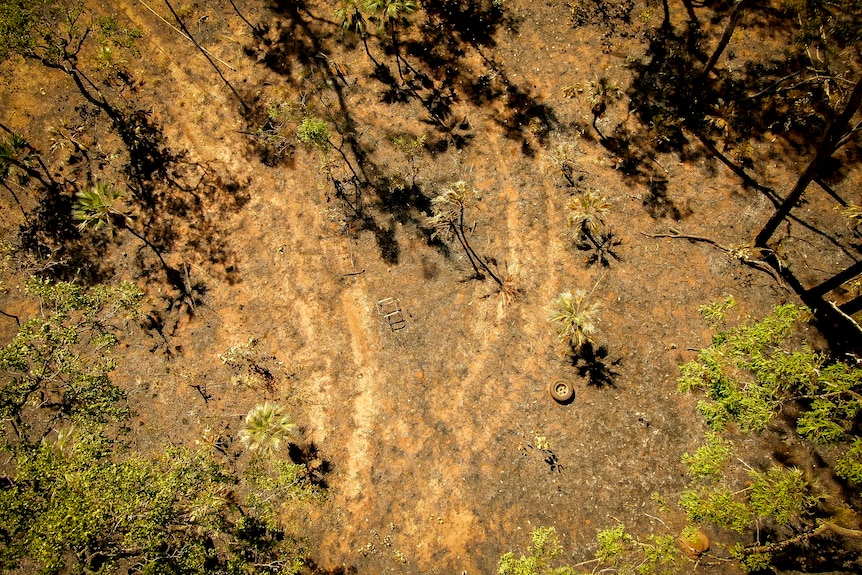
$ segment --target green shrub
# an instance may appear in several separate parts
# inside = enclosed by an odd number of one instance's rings
[[[701,478],[718,475],[724,466],[731,458],[733,454],[731,444],[723,439],[717,433],[707,433],[707,443],[696,450],[692,456],[686,453],[682,456],[682,461],[686,466],[690,475],[696,478]]]
[[[300,124],[297,129],[297,138],[304,144],[322,150],[326,150],[329,144],[330,134],[328,126],[326,122],[320,119],[307,117]]]
[[[844,439],[854,420],[862,409],[862,396],[858,392],[862,384],[862,369],[840,362],[830,362],[824,354],[816,352],[804,343],[792,348],[786,343],[795,325],[808,311],[792,304],[775,307],[772,313],[761,321],[720,332],[714,336],[712,345],[700,351],[698,358],[680,366],[679,391],[703,390],[708,397],[697,406],[713,430],[720,431],[733,421],[744,432],[765,430],[776,413],[787,403],[803,400],[809,404],[797,421],[797,431],[805,438],[824,444]]]
[[[540,527],[533,530],[531,534],[531,544],[528,550],[528,555],[522,555],[518,558],[513,552],[508,552],[501,557],[498,566],[498,575],[574,575],[575,571],[569,566],[552,567],[551,565],[563,551],[554,527]]]

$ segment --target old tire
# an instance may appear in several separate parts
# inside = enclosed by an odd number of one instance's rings
[[[549,392],[552,398],[559,403],[564,403],[570,401],[574,395],[574,389],[571,383],[561,379],[555,379],[550,382],[549,387]]]

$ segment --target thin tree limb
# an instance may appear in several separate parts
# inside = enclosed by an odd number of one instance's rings
[[[151,12],[164,23],[189,41],[196,45],[201,51],[213,58],[227,67],[232,71],[236,72],[236,69],[229,64],[208,51],[197,43],[189,36],[181,30],[173,25],[160,15],[142,0],[138,0],[142,5]]]
[[[723,251],[735,259],[750,267],[767,273],[784,289],[788,289],[781,277],[775,270],[764,261],[751,257],[746,247],[736,248],[725,246],[707,237],[683,234],[672,228],[667,233],[651,234],[643,232],[643,235],[654,238],[686,239],[693,242],[707,243]]]
[[[764,553],[773,553],[802,542],[807,541],[827,531],[845,537],[862,538],[862,530],[851,529],[843,527],[829,521],[825,521],[812,530],[788,539],[764,545],[757,545],[746,547],[745,552],[749,554]]]

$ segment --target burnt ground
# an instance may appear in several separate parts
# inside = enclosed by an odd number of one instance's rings
[[[677,366],[710,342],[711,332],[697,307],[730,294],[739,302],[733,317],[761,317],[778,303],[799,300],[781,281],[708,244],[649,236],[675,230],[730,246],[748,246],[810,157],[813,148],[777,134],[724,145],[759,188],[747,185],[683,126],[669,142],[631,110],[656,51],[649,34],[663,22],[661,6],[634,4],[627,19],[573,21],[563,2],[472,2],[473,9],[419,11],[398,34],[404,81],[386,35],[370,24],[369,59],[358,36],[340,31],[327,2],[255,3],[202,0],[175,6],[188,31],[211,55],[211,61],[139,2],[114,2],[115,17],[143,33],[121,67],[132,80],[103,85],[105,93],[138,120],[134,127],[150,147],[133,157],[106,115],[85,102],[68,77],[32,63],[6,62],[2,85],[3,123],[26,136],[71,183],[99,179],[146,180],[130,203],[136,219],[194,295],[185,297],[169,284],[153,252],[128,233],[56,239],[71,223],[53,218],[42,197],[22,197],[30,222],[4,191],[2,215],[7,238],[21,228],[64,275],[84,281],[134,279],[147,289],[148,324],[128,343],[115,379],[126,386],[136,413],[134,436],[142,449],[168,441],[190,444],[215,434],[230,442],[249,408],[267,398],[286,404],[300,428],[293,454],[314,462],[329,494],[326,503],[292,518],[311,541],[312,559],[326,573],[491,573],[503,552],[524,547],[533,526],[555,525],[571,562],[590,559],[597,531],[621,521],[635,533],[662,531],[653,492],[672,502],[687,483],[679,456],[700,446],[705,427],[694,409],[697,397],[676,394]],[[858,260],[859,237],[832,208],[836,201],[814,186],[792,223],[780,229],[782,256],[807,288]],[[424,223],[432,197],[455,180],[465,180],[481,194],[465,209],[469,240],[522,294],[507,305],[490,280],[478,281],[458,245],[433,238]],[[592,360],[576,362],[560,347],[547,320],[549,302],[562,290],[589,289],[602,305]],[[599,190],[613,206],[605,221],[616,242],[602,263],[571,240],[565,204],[576,191]],[[236,386],[217,354],[255,339],[272,380],[255,390]],[[304,148],[293,136],[302,111],[324,119],[356,174],[330,149],[336,187],[320,167],[322,152]],[[762,39],[751,22],[747,34],[734,35],[722,72],[737,73],[746,56],[780,49],[781,38]],[[849,150],[841,154],[832,189],[847,201],[858,203],[859,170]],[[588,84],[607,77],[620,91],[594,119]],[[266,143],[252,134],[267,123],[267,109],[282,105],[283,139]],[[559,376],[575,383],[576,399],[566,406],[551,401],[546,385]],[[395,331],[378,312],[378,300],[397,298],[405,323]],[[748,442],[753,460],[766,457],[782,443],[770,434]],[[393,137],[427,137],[413,163],[393,143]],[[61,121],[87,150],[50,145]],[[562,143],[572,145],[568,178],[551,156]],[[673,530],[682,528],[684,516],[673,506],[661,516]],[[670,22],[682,30],[686,12],[674,2]],[[704,43],[716,44],[722,25],[718,19]],[[163,2],[148,5],[175,24]],[[855,295],[847,288],[830,296],[840,302]]]

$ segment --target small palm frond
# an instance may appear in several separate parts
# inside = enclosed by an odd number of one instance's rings
[[[25,152],[29,149],[29,144],[22,136],[13,133],[8,137],[0,142],[0,179],[5,178],[8,174],[12,165],[17,161],[27,164],[30,157],[29,153]],[[25,153],[21,154],[23,150]]]
[[[355,32],[361,36],[365,34],[365,20],[360,10],[359,0],[341,0],[338,7],[333,14],[337,22],[340,22],[341,29]]]
[[[849,204],[845,206],[836,205],[834,208],[840,210],[841,215],[855,221],[856,224],[862,223],[862,206],[854,204]]]
[[[552,301],[552,308],[548,318],[549,322],[555,324],[559,341],[570,345],[578,350],[586,343],[591,341],[596,329],[595,325],[598,320],[597,315],[601,305],[597,302],[588,303],[589,295],[583,290],[575,290],[575,292],[567,291],[561,293]]]
[[[622,97],[623,93],[621,89],[606,77],[599,77],[596,82],[590,81],[589,83],[590,101],[594,106],[601,103],[607,104],[614,99],[618,99]]]
[[[585,192],[571,198],[567,206],[569,211],[568,224],[576,238],[580,238],[581,234],[585,229],[593,233],[597,231],[600,224],[604,223],[603,217],[610,212],[612,206],[607,199],[596,192]]]
[[[426,219],[426,224],[434,229],[432,237],[448,235],[452,227],[459,222],[467,200],[471,192],[474,196],[476,192],[471,190],[467,183],[463,181],[457,181],[443,191],[431,201],[432,215]]]
[[[722,99],[718,99],[716,103],[712,105],[710,113],[704,116],[706,123],[710,126],[721,132],[728,133],[731,129],[731,124],[736,115],[734,102],[726,102]]]
[[[276,403],[265,402],[257,405],[250,410],[246,416],[244,425],[238,434],[241,441],[248,449],[265,453],[271,453],[278,450],[291,435],[292,430],[295,426],[289,415],[284,412],[284,408]]]
[[[521,279],[516,273],[510,273],[507,268],[506,273],[501,277],[502,283],[499,291],[502,307],[507,307],[522,296],[524,294],[524,290],[521,284]]]
[[[584,91],[583,85],[579,83],[573,83],[562,88],[563,95],[567,98],[573,98]]]
[[[76,195],[76,200],[72,212],[73,218],[79,222],[77,227],[82,230],[88,227],[99,229],[104,226],[112,227],[112,217],[129,218],[129,213],[122,206],[123,192],[104,182],[98,182],[91,187],[80,191]]]
[[[379,21],[380,26],[384,26],[387,24],[395,24],[399,20],[406,20],[406,17],[416,11],[417,7],[415,0],[364,0],[363,5],[368,12],[375,14]]]
[[[577,140],[562,142],[555,146],[551,152],[547,155],[551,162],[561,167],[576,164],[577,157],[582,154],[581,153]]]

